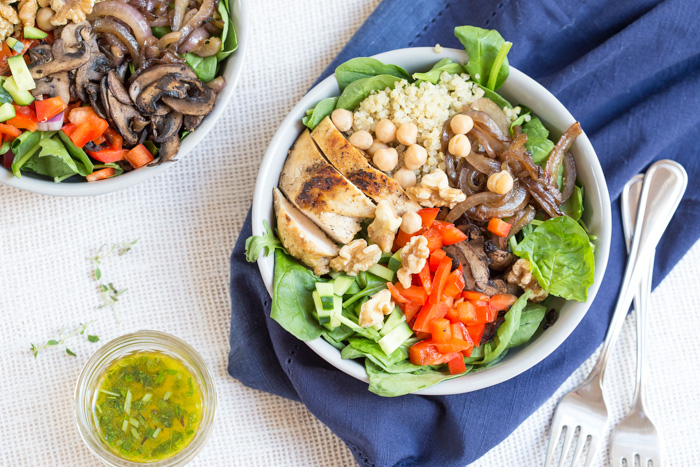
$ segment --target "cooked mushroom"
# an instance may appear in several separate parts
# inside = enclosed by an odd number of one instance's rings
[[[175,112],[171,112],[164,116],[154,116],[151,121],[151,125],[153,137],[153,141],[157,143],[161,143],[172,138],[173,136],[177,137],[183,120],[182,114]]]
[[[143,130],[149,125],[150,121],[150,120],[145,117],[144,116],[139,114],[139,115],[135,117],[132,121],[132,128],[134,132],[139,133]]]
[[[185,99],[179,99],[165,96],[161,99],[163,103],[175,110],[186,115],[193,115],[204,116],[210,113],[216,104],[217,96],[211,89],[207,88],[205,92],[193,97],[191,96]]]
[[[70,80],[67,72],[60,72],[45,77],[36,81],[36,88],[30,92],[35,97],[46,95],[50,97],[60,97],[66,104],[70,102]]]
[[[192,131],[197,128],[202,121],[204,116],[185,115],[183,121],[183,129],[187,131]]]
[[[76,90],[81,101],[86,101],[88,97],[86,89],[90,82],[100,82],[109,69],[109,61],[98,49],[95,37],[91,37],[88,47],[90,51],[90,57],[88,61],[77,69],[75,76]]]
[[[514,263],[517,258],[516,256],[506,251],[499,248],[489,241],[485,245],[485,250],[486,254],[489,259],[489,268],[495,271],[504,271]]]
[[[82,41],[75,46],[75,52],[67,51],[64,47],[63,39],[56,39],[49,53],[44,46],[35,47],[34,49],[42,49],[34,51],[34,54],[29,53],[32,58],[36,57],[37,61],[33,61],[28,65],[31,74],[34,79],[39,79],[52,74],[64,71],[74,70],[78,68],[89,60],[90,56],[86,42]]]
[[[129,94],[131,100],[135,102],[139,94],[144,90],[146,86],[158,81],[167,75],[173,73],[181,75],[185,80],[197,80],[196,73],[189,66],[182,64],[164,64],[148,68],[134,76],[129,87]]]
[[[489,272],[482,246],[480,253],[474,243],[476,241],[464,241],[456,244],[444,247],[445,252],[454,260],[456,260],[463,264],[463,274],[465,279],[467,291],[476,288],[484,290],[487,286],[489,281]]]
[[[63,46],[67,52],[75,52],[80,42],[85,41],[89,41],[92,35],[92,29],[90,23],[87,21],[83,21],[79,23],[69,23],[62,29],[60,38],[63,42]]]
[[[111,92],[106,83],[107,77],[104,77],[102,83],[103,92],[106,94],[109,111],[109,118],[113,125],[122,136],[124,146],[128,147],[132,147],[139,143],[139,134],[132,129],[131,121],[137,117],[141,116],[135,107],[121,103]]]
[[[91,106],[95,112],[99,117],[104,119],[108,118],[108,111],[103,104],[101,98],[101,94],[100,87],[99,83],[88,81],[86,86],[82,89],[88,97]]]
[[[150,163],[149,166],[156,166],[162,163],[166,162],[175,161],[174,158],[177,154],[180,144],[180,139],[177,134],[162,143],[159,149],[158,155],[158,159],[154,162]]]
[[[158,105],[162,97],[168,96],[179,100],[187,98],[188,85],[181,81],[181,76],[177,74],[168,74],[158,81],[146,86],[138,96],[134,102],[139,110],[144,113],[149,114],[155,113],[159,110]]]
[[[109,70],[107,78],[107,82],[109,89],[117,100],[124,104],[129,105],[134,105],[126,89],[123,84],[122,80],[116,70]]]

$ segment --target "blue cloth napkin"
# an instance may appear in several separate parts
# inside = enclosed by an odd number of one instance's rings
[[[590,137],[600,159],[613,200],[613,236],[607,272],[596,299],[583,321],[558,350],[532,369],[505,383],[469,394],[442,397],[408,396],[384,399],[369,392],[366,385],[333,368],[269,318],[270,300],[255,264],[244,261],[244,240],[251,235],[250,215],[246,221],[231,257],[232,326],[228,373],[246,385],[305,403],[308,408],[349,446],[360,466],[464,465],[474,461],[505,438],[557,390],[564,380],[595,350],[604,337],[619,288],[626,259],[619,213],[619,195],[625,182],[657,159],[672,158],[683,164],[689,173],[689,188],[658,250],[654,278],[655,287],[700,236],[700,152],[697,145],[700,126],[700,4],[697,0],[562,1],[558,0],[503,1],[451,0],[384,0],[327,70],[325,76],[346,59],[404,47],[440,45],[461,48],[452,31],[455,26],[467,24],[496,29],[514,45],[509,55],[510,63],[540,82],[565,104]]]

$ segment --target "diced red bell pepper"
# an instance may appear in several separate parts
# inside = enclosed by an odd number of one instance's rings
[[[431,365],[436,365],[448,362],[460,354],[456,353],[448,354],[441,354],[436,348],[435,344],[431,343],[430,340],[425,340],[415,344],[411,347],[409,352],[411,361],[413,364],[426,366]]]
[[[506,237],[511,229],[512,225],[498,218],[491,218],[486,229],[491,232],[500,237]]]
[[[457,304],[454,308],[457,314],[457,320],[460,322],[468,325],[476,322],[477,317],[476,310],[472,302],[464,301]]]
[[[427,301],[428,295],[422,286],[412,286],[408,288],[401,291],[401,295],[407,300],[413,303],[418,304],[422,306]]]
[[[451,340],[452,336],[450,323],[447,319],[439,318],[440,319],[435,319],[429,323],[429,332],[431,333],[432,339],[435,342],[443,343]]]
[[[432,252],[441,249],[443,245],[442,240],[442,235],[434,228],[432,227],[419,234],[425,237],[428,241],[428,248],[430,252]]]
[[[475,324],[488,323],[492,322],[498,317],[498,312],[493,310],[490,306],[488,302],[477,301],[473,303],[476,312],[476,320]]]
[[[35,105],[36,117],[39,122],[45,122],[59,114],[65,110],[67,106],[59,96],[35,101]]]
[[[16,116],[8,120],[5,123],[19,129],[25,129],[33,132],[38,129],[38,123],[35,112],[31,108],[30,106],[22,106],[14,104]]]
[[[465,282],[463,274],[462,264],[460,264],[458,268],[451,273],[450,274],[447,280],[443,294],[443,298],[448,297],[457,297],[461,293],[465,286]]]
[[[155,159],[151,153],[143,144],[139,144],[125,154],[125,159],[136,169],[137,169],[153,161]]]
[[[470,338],[474,346],[478,347],[481,341],[481,338],[484,332],[485,324],[479,324],[475,325],[467,325],[466,328]]]
[[[441,221],[434,221],[433,226],[435,228],[439,231],[442,236],[444,246],[445,245],[450,245],[458,243],[467,239],[468,238],[466,234],[452,224],[447,222]]]
[[[393,283],[389,282],[386,283],[387,287],[389,290],[394,300],[398,303],[404,304],[408,302],[407,301],[401,294],[401,293]],[[397,284],[401,285],[400,283]]]
[[[489,296],[482,293],[477,292],[473,291],[464,291],[462,294],[463,298],[467,300],[478,301],[489,301]]]
[[[80,123],[70,136],[71,140],[76,147],[82,148],[86,144],[100,136],[105,131],[108,126],[108,122],[101,118],[94,116],[82,123]],[[76,108],[71,114],[77,110]]]
[[[429,268],[428,262],[427,261],[423,268],[419,273],[419,278],[420,282],[424,289],[427,295],[430,295],[432,288],[432,281]]]
[[[427,229],[431,227],[439,212],[440,208],[425,208],[418,211],[418,213],[422,220],[422,226]]]
[[[425,332],[430,332],[429,326],[430,322],[436,319],[444,317],[447,311],[447,307],[443,304],[439,303],[431,303],[429,302],[424,305],[419,313],[413,326],[414,331]]]
[[[418,234],[418,233],[413,234],[409,234],[400,229],[399,230],[394,240],[394,244],[391,251],[397,251],[403,247],[407,244],[411,237]]]
[[[452,360],[448,361],[448,368],[451,375],[455,375],[460,374],[466,372],[466,366],[464,362],[464,358],[460,353],[459,356],[454,357]]]
[[[77,125],[73,123],[68,123],[63,126],[61,130],[69,137],[70,137],[77,127]]]
[[[93,117],[98,117],[94,111],[91,106],[75,107],[69,112],[68,116],[68,120],[72,123],[79,125],[86,122]]]
[[[107,139],[103,136],[105,135],[101,135],[96,138],[97,139],[92,140],[92,143],[98,146],[105,142],[106,140]]]
[[[496,312],[508,310],[517,300],[516,296],[509,294],[497,294],[490,297],[489,303],[489,307]]]
[[[101,162],[106,163],[111,163],[124,160],[125,156],[128,151],[127,149],[117,150],[113,149],[104,148],[99,151],[86,151],[91,157]]]
[[[429,259],[430,265],[430,271],[435,272],[437,269],[442,259],[446,256],[446,251],[439,249],[432,252]]]
[[[445,257],[441,262],[434,276],[429,302],[433,303],[437,303],[441,301],[445,286],[450,273],[452,261],[449,257]]]
[[[11,125],[4,123],[0,123],[0,134],[6,135],[9,138],[3,138],[6,140],[14,139],[23,133],[17,128]]]
[[[122,149],[123,143],[123,138],[121,135],[111,128],[107,128],[103,135],[105,137],[112,149]]]
[[[105,179],[115,175],[115,172],[113,168],[106,168],[94,172],[86,176],[87,182],[92,182]]]
[[[461,352],[464,356],[468,357],[470,356],[474,346],[466,327],[463,323],[452,323],[452,330],[453,338],[462,340],[468,343],[469,347]]]
[[[407,322],[410,322],[417,314],[421,309],[421,305],[411,302],[402,305],[404,314]]]
[[[461,352],[469,348],[471,344],[463,340],[452,338],[444,342],[436,342],[433,340],[437,350],[441,353],[445,354],[450,353],[457,352]]]

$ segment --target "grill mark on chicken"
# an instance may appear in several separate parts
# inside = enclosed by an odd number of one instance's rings
[[[343,191],[347,191],[344,186],[345,182],[341,175],[332,167],[328,165],[319,169],[311,168],[306,172],[314,174],[303,184],[301,192],[297,195],[296,200],[297,204],[301,208],[311,207],[322,208],[328,205],[325,199],[325,193],[335,189],[343,189]]]

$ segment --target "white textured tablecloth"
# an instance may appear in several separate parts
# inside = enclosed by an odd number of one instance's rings
[[[267,144],[282,119],[370,13],[379,0],[290,0],[246,1],[252,28],[244,72],[235,96],[218,125],[199,148],[158,177],[124,191],[93,198],[51,198],[0,186],[0,315],[3,319],[0,358],[3,415],[0,431],[0,466],[85,466],[98,464],[80,440],[75,424],[72,401],[75,382],[84,363],[100,345],[120,335],[140,329],[155,329],[178,335],[200,351],[215,375],[220,403],[213,436],[194,464],[205,466],[354,465],[350,451],[302,405],[248,388],[229,377],[226,371],[230,317],[228,259],[249,206],[259,163]],[[666,442],[668,464],[680,466],[700,465],[698,435],[700,371],[699,355],[700,245],[696,245],[652,296],[649,341],[651,368],[649,404]],[[542,464],[545,452],[549,420],[558,399],[583,379],[594,363],[590,358],[555,395],[508,438],[476,463],[485,466]],[[633,386],[634,321],[628,318],[607,378],[613,418],[618,421],[629,405]],[[120,324],[109,310],[97,309],[99,298],[87,259],[101,244],[139,240],[129,254],[104,261],[102,278],[128,290],[119,301]],[[56,337],[61,329],[92,321],[88,333],[100,335],[100,343],[89,343],[84,336],[73,337],[67,344],[78,356],[72,358],[59,349],[42,352],[35,361],[30,351],[30,343],[40,344]]]

